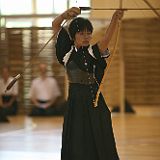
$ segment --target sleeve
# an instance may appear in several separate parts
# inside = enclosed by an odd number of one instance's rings
[[[64,65],[63,58],[68,51],[69,53],[69,51],[71,48],[72,42],[70,38],[68,33],[67,32],[65,28],[64,30],[63,26],[59,33],[57,39],[55,46],[56,50],[56,55],[59,62],[60,63]]]
[[[13,95],[17,96],[18,94],[18,83],[17,81],[13,87]]]
[[[104,69],[106,66],[106,64],[105,57],[100,53],[97,42],[96,44],[92,46],[93,51],[94,55],[96,58],[98,65],[102,67]]]
[[[34,79],[31,84],[31,85],[28,96],[30,99],[34,97],[35,97],[35,91],[34,86],[35,88]]]
[[[2,95],[2,80],[0,78],[0,95]]]
[[[110,56],[110,52],[108,48],[107,47],[107,51],[106,49],[102,54],[101,52],[101,57],[106,58],[108,58]]]
[[[60,89],[56,80],[57,79],[53,79],[53,89],[54,93],[53,91],[54,97],[57,97],[61,95]]]
[[[99,83],[100,84],[104,74],[105,69],[107,65],[105,58],[105,56],[104,58],[102,54],[99,50],[99,48],[97,44],[93,45],[92,47],[94,55],[96,58],[96,67],[95,74],[96,78]]]

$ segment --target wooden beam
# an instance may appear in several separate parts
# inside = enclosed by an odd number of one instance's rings
[[[150,8],[158,17],[159,18],[160,18],[160,14],[156,11],[158,10],[152,6],[147,0],[143,0]]]

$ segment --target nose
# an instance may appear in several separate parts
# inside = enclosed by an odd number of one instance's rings
[[[88,39],[88,37],[89,39],[91,35],[87,33],[84,33],[84,38]]]

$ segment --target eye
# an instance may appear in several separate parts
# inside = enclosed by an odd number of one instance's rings
[[[85,35],[89,36],[93,33],[89,32],[79,32],[79,35],[84,36]]]
[[[91,35],[91,32],[88,32],[85,34],[90,35]]]
[[[79,32],[79,35],[83,36],[84,34],[84,32]]]

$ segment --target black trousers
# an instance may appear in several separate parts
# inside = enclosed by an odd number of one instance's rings
[[[32,109],[30,114],[28,115],[31,116],[48,116],[59,115],[63,115],[65,108],[65,102],[61,104],[58,104],[52,105],[47,108],[42,108],[39,106],[32,106]],[[38,100],[39,103],[42,104],[48,103],[48,101]]]
[[[9,122],[9,121],[2,107],[0,105],[0,122]]]
[[[3,108],[3,112],[7,115],[16,115],[18,111],[18,104],[17,100],[14,100],[14,101],[10,106],[6,107],[1,107]],[[12,95],[2,95],[2,101],[4,104],[9,102],[13,97]]]

